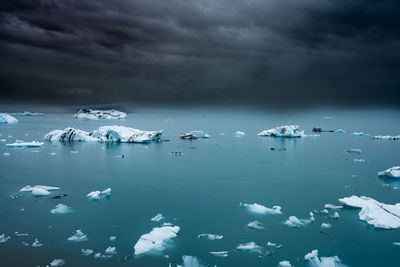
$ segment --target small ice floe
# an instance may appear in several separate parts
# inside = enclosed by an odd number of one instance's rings
[[[202,267],[202,266],[197,258],[197,257],[185,255],[181,257],[183,261],[182,265],[177,265],[177,267]]]
[[[318,132],[318,133],[325,132],[335,132],[332,130],[327,130],[317,127],[313,127],[312,132],[315,132],[313,133]]]
[[[392,245],[396,246],[400,246],[400,242],[392,242]]]
[[[268,208],[262,205],[256,203],[250,204],[244,203],[240,203],[240,206],[246,207],[250,212],[260,214],[282,214],[280,206],[273,206],[272,208]]]
[[[304,131],[299,131],[299,126],[297,125],[288,125],[286,126],[282,126],[263,131],[258,134],[260,136],[265,136],[282,137],[295,138],[304,136]]]
[[[193,130],[195,131],[190,131],[186,133],[181,133],[180,136],[181,139],[189,139],[206,138],[210,138],[210,135],[206,133],[202,130]]]
[[[80,152],[76,150],[71,150],[70,153],[74,154],[78,154]]]
[[[16,116],[44,116],[44,114],[42,113],[37,113],[26,111],[22,112],[16,113],[11,113],[11,115]]]
[[[61,204],[56,205],[56,207],[50,211],[53,214],[67,214],[72,213],[72,208],[66,205],[59,203]]]
[[[228,251],[216,251],[214,252],[210,252],[208,253],[217,257],[228,257],[229,253]]]
[[[208,234],[202,233],[204,234],[200,234],[196,237],[199,239],[217,240],[219,240],[223,238],[223,235],[212,234]]]
[[[261,248],[263,248],[255,243],[255,242],[251,241],[253,242],[243,243],[245,244],[240,244],[236,247],[238,250],[254,252],[261,252]]]
[[[342,129],[338,129],[337,131],[336,129],[336,133],[345,133],[346,131]]]
[[[373,136],[372,139],[376,139],[387,140],[398,140],[400,139],[400,135],[396,136]]]
[[[86,235],[79,229],[77,230],[76,231],[73,236],[70,237],[69,236],[67,240],[73,242],[78,242],[87,241],[88,239]]]
[[[23,233],[15,232],[15,236],[18,237],[30,236],[29,235],[28,233]]]
[[[154,216],[154,217],[149,220],[154,221],[156,221],[157,222],[165,218],[163,216],[161,213],[158,213],[158,214]]]
[[[354,162],[363,163],[367,162],[364,160],[366,159],[353,159]]]
[[[0,123],[17,123],[18,121],[17,119],[10,115],[6,113],[0,113]]]
[[[327,203],[329,204],[325,204],[324,207],[328,209],[340,209],[344,207],[342,206],[338,206],[331,204]]]
[[[127,117],[127,113],[112,109],[110,110],[96,110],[85,108],[81,108],[75,115],[74,113],[74,118],[87,119],[95,120],[104,119],[110,120],[117,119],[124,119]]]
[[[32,186],[28,185],[18,190],[21,192],[32,192],[30,193],[34,196],[40,197],[38,196],[45,196],[51,194],[49,191],[58,190],[61,188],[57,187],[47,186],[40,185]]]
[[[351,207],[361,208],[359,215],[360,220],[366,221],[368,224],[372,225],[376,228],[391,229],[395,229],[400,227],[400,203],[393,205],[378,202],[374,199],[368,197],[362,196],[360,197],[352,195],[354,196],[339,199],[339,202]]]
[[[360,154],[362,151],[361,149],[354,148],[350,148],[352,149],[345,150],[345,152],[350,153]]]
[[[166,245],[168,241],[177,236],[177,235],[180,230],[180,226],[164,225],[165,226],[153,228],[150,233],[143,234],[137,242],[134,247],[134,255],[139,255],[150,252],[160,252],[164,250]]]
[[[108,188],[102,191],[93,191],[87,194],[86,197],[90,198],[92,200],[99,200],[99,199],[104,197],[109,198],[111,195],[111,188]]]
[[[110,236],[109,240],[112,242],[116,240],[118,238],[115,236]]]
[[[336,219],[340,218],[340,216],[338,212],[334,212],[332,216],[331,214],[331,218]]]
[[[338,256],[326,257],[318,257],[318,250],[313,250],[313,251],[305,255],[304,258],[305,260],[310,262],[311,266],[320,267],[346,267],[346,265],[341,263],[341,262]]]
[[[331,228],[332,225],[328,223],[322,223],[321,226],[321,228],[326,229]]]
[[[41,142],[33,141],[31,142],[18,142],[14,143],[6,144],[7,147],[21,147],[25,148],[36,147],[40,147],[45,143]]]
[[[353,132],[352,135],[355,136],[364,136],[365,135],[364,132]]]
[[[113,255],[117,254],[116,247],[113,247],[109,246],[109,247],[105,249],[105,254],[112,255]]]
[[[161,138],[162,130],[154,131],[148,131],[142,130],[121,126],[102,126],[90,133],[91,136],[98,139],[101,142],[107,142],[130,143],[148,143],[152,141],[157,141]]]
[[[1,155],[5,156],[9,156],[10,154],[11,153],[5,152]]]
[[[306,225],[314,221],[315,221],[314,215],[311,211],[310,213],[310,218],[308,219],[299,219],[295,216],[291,216],[283,223],[286,224],[287,226],[294,227],[301,227]]]
[[[245,132],[241,131],[237,131],[234,136],[235,137],[243,137],[245,134]]]
[[[10,236],[5,236],[5,234],[1,234],[0,237],[0,244],[2,244],[6,242],[10,239]]]
[[[264,228],[261,222],[260,222],[256,220],[255,221],[249,222],[247,225],[248,229],[249,228],[260,230],[263,230]]]
[[[31,246],[34,247],[40,247],[44,245],[37,240],[39,239],[35,239],[35,240],[32,244]]]
[[[290,262],[291,261],[283,260],[285,261],[280,261],[278,265],[278,267],[293,267]]]
[[[93,250],[89,249],[81,249],[81,255],[85,256],[89,256],[93,254],[95,252]]]
[[[400,179],[400,166],[395,166],[393,167],[388,169],[380,172],[378,172],[378,176],[383,177],[385,177],[395,179]]]
[[[325,214],[329,214],[329,211],[326,209],[324,209],[320,211],[320,213]]]
[[[50,266],[61,266],[65,265],[65,261],[62,259],[54,259],[50,264]]]

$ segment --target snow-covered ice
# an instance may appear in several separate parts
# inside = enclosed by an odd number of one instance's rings
[[[368,197],[362,196],[360,197],[352,195],[354,196],[339,199],[339,202],[351,207],[361,208],[359,215],[360,220],[366,221],[368,224],[372,225],[376,228],[391,229],[395,229],[400,227],[400,203],[393,205],[378,202],[374,199]]]
[[[259,230],[265,229],[264,228],[261,222],[260,222],[256,220],[255,221],[249,222],[247,225],[248,228],[251,228]]]
[[[112,142],[135,143],[147,143],[151,141],[156,141],[160,139],[162,134],[162,130],[154,131],[147,131],[121,126],[103,126],[91,132],[91,136],[97,139],[102,142]]]
[[[62,259],[54,259],[50,264],[50,266],[61,266],[65,265],[65,261]]]
[[[310,218],[308,219],[299,219],[295,216],[291,216],[286,220],[284,224],[291,227],[299,227],[304,226],[314,221],[315,220],[314,215],[311,211],[310,214]]]
[[[340,257],[335,256],[329,257],[318,257],[318,250],[313,250],[312,252],[308,253],[304,256],[304,259],[310,263],[312,267],[344,267],[347,265],[342,264],[339,258]]]
[[[291,261],[283,260],[285,261],[280,261],[278,265],[278,267],[292,267],[291,263],[289,262]]]
[[[0,113],[0,123],[14,123],[18,122],[18,120],[12,116],[6,113]]]
[[[86,197],[90,198],[92,200],[99,200],[99,199],[104,197],[109,198],[111,195],[111,188],[108,188],[102,191],[96,190],[98,191],[93,191],[87,194]]]
[[[260,252],[261,250],[261,246],[257,245],[256,243],[252,241],[253,242],[243,243],[245,244],[240,244],[236,247],[238,250],[254,252]]]
[[[378,176],[391,178],[394,179],[400,179],[400,166],[395,166],[380,172],[378,172]]]
[[[115,119],[124,119],[127,117],[127,113],[112,109],[110,110],[97,110],[82,108],[75,115],[74,113],[74,118],[79,118],[95,120],[104,119],[110,120]]]
[[[110,245],[107,249],[106,247],[105,254],[112,255],[117,254],[116,247],[112,247]]]
[[[180,226],[164,225],[165,226],[153,228],[151,232],[142,235],[135,245],[133,250],[135,250],[134,255],[138,255],[150,252],[159,252],[165,249],[167,242],[171,239],[177,236],[177,235],[180,230]]]
[[[43,142],[33,141],[31,142],[18,142],[7,144],[5,145],[8,147],[27,147],[25,148],[34,147],[40,147],[44,144]]]
[[[86,235],[80,230],[79,229],[77,230],[76,231],[73,236],[70,237],[69,236],[67,240],[73,242],[78,242],[87,241],[88,239]]]
[[[52,191],[61,189],[58,187],[49,186],[37,185],[33,186],[33,187],[29,185],[28,185],[24,187],[19,190],[21,192],[31,192],[35,189],[42,189],[48,191]]]
[[[197,237],[197,238],[202,239],[215,240],[219,240],[223,238],[223,235],[214,234],[210,234],[202,233],[204,234],[199,234]]]
[[[110,241],[114,241],[118,238],[115,236],[110,236],[109,239]]]
[[[260,214],[282,214],[280,206],[273,206],[272,208],[268,208],[262,205],[256,203],[250,204],[244,203],[240,203],[240,206],[243,206],[247,208],[250,212]]]
[[[5,234],[1,234],[0,237],[0,244],[7,242],[10,238],[10,236],[5,236]]]
[[[304,136],[304,131],[299,131],[299,126],[297,125],[288,125],[286,126],[281,126],[260,132],[258,135],[261,136],[265,136],[282,137],[295,138]]]
[[[72,212],[72,211],[71,207],[68,206],[61,203],[57,205],[56,206],[56,207],[50,211],[53,214],[67,214]]]
[[[243,137],[245,134],[245,132],[241,131],[237,131],[234,136],[235,137]]]
[[[163,216],[161,213],[158,213],[158,214],[151,218],[150,220],[152,221],[156,221],[157,222],[165,218]]]

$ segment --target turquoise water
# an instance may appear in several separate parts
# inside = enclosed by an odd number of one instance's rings
[[[308,218],[311,210],[321,211],[326,203],[339,204],[337,199],[352,195],[372,197],[381,202],[392,204],[400,202],[400,183],[377,178],[377,172],[400,164],[400,141],[373,140],[369,136],[355,137],[350,133],[362,131],[371,135],[400,135],[400,112],[391,110],[349,111],[338,110],[283,113],[212,111],[181,111],[162,110],[153,112],[145,111],[129,114],[127,120],[115,121],[91,121],[74,119],[71,114],[47,114],[43,117],[18,117],[19,123],[10,125],[0,124],[0,139],[8,139],[0,144],[0,153],[9,152],[10,156],[0,156],[0,232],[12,237],[9,241],[0,245],[1,266],[44,266],[57,258],[65,259],[67,266],[164,266],[181,264],[183,255],[196,256],[204,266],[276,266],[280,260],[289,260],[294,266],[308,266],[303,255],[317,248],[320,256],[338,256],[344,264],[351,266],[398,266],[399,246],[393,246],[391,242],[400,242],[400,230],[378,230],[358,219],[359,210],[347,208],[339,210],[340,218],[335,220],[318,213],[315,222],[301,228],[290,228],[282,223],[289,217]],[[16,140],[41,141],[44,134],[53,129],[63,129],[69,126],[89,131],[104,125],[114,124],[149,130],[164,129],[163,138],[171,141],[147,144],[61,143],[48,141],[40,148],[19,149],[6,148],[5,144]],[[141,236],[164,222],[168,222],[181,227],[178,236],[172,240],[160,255],[133,256],[135,243]],[[259,131],[286,124],[297,124],[310,135],[313,126],[336,130],[340,128],[346,130],[346,134],[322,133],[320,137],[308,137],[296,139],[285,139],[256,136]],[[22,186],[38,184],[61,187],[57,193],[68,193],[63,199],[39,198],[17,192]],[[240,207],[241,203],[256,203],[269,207],[276,205],[282,206],[283,215],[255,215]],[[115,246],[118,252],[112,259],[101,260],[80,255],[80,250],[86,247],[103,254],[107,246]],[[211,135],[211,139],[179,140],[179,133],[200,129]],[[112,197],[94,202],[84,197],[88,192],[112,187]],[[235,246],[252,241],[267,249],[260,253],[237,250]],[[72,207],[73,213],[66,215],[56,215],[49,213],[59,202]],[[89,237],[87,242],[73,243],[66,241],[79,228]],[[196,238],[201,233],[223,234],[224,239],[211,241]],[[260,221],[266,229],[257,231],[248,229],[246,224],[255,220]],[[229,251],[229,257],[221,258],[210,255],[209,251]],[[23,240],[31,245],[36,237],[44,246],[36,248],[22,245]],[[167,218],[157,223],[149,220],[159,212]],[[349,154],[344,151],[350,148],[361,148],[362,154]],[[267,242],[281,244],[283,248],[275,249],[267,248]],[[14,237],[15,232],[30,233],[28,237]],[[322,221],[333,225],[328,229],[320,229]],[[233,137],[237,130],[247,133],[242,137]],[[287,148],[285,151],[270,151],[271,147]],[[183,152],[181,156],[169,155],[176,151]],[[109,236],[117,236],[116,241],[110,243]],[[365,158],[365,163],[352,161]],[[9,197],[17,194],[18,198]]]

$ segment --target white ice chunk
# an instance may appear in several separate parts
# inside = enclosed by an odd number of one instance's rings
[[[335,131],[337,132],[335,133],[345,133],[345,130],[341,129],[339,129]]]
[[[117,254],[116,247],[113,247],[109,246],[105,251],[105,255],[106,254],[112,255]]]
[[[182,255],[183,265],[177,265],[177,267],[201,267],[204,265],[201,265],[199,261],[196,257],[192,256],[184,255],[183,257]]]
[[[81,249],[81,255],[85,256],[89,256],[89,255],[93,254],[94,251],[90,249]]]
[[[62,130],[55,130],[51,131],[44,136],[44,140],[51,141],[62,141],[66,142],[79,141],[98,141],[98,139],[91,136],[89,132],[84,131],[80,130],[69,127]]]
[[[400,227],[400,203],[393,205],[381,203],[371,198],[363,196],[360,197],[352,195],[354,196],[339,199],[339,202],[352,207],[361,208],[359,215],[360,220],[366,221],[368,224],[372,225],[376,228],[391,229],[395,229]]]
[[[31,192],[32,195],[36,197],[45,196],[52,194],[48,191],[41,188],[34,188]]]
[[[34,239],[36,240],[32,243],[32,247],[40,247],[44,245],[37,240],[39,239]]]
[[[256,243],[252,241],[253,242],[243,243],[245,244],[240,244],[236,247],[238,250],[254,252],[260,252],[261,250],[261,246],[257,245]]]
[[[288,125],[286,126],[281,126],[260,132],[258,135],[261,136],[265,136],[282,137],[295,138],[304,136],[304,131],[299,131],[299,126],[297,125]]]
[[[235,137],[243,137],[245,134],[245,132],[241,131],[237,131],[234,136]]]
[[[86,235],[79,229],[77,230],[76,230],[75,234],[72,236],[68,238],[68,241],[74,242],[78,242],[87,241],[88,239]]]
[[[31,192],[35,189],[42,189],[48,191],[58,190],[61,188],[57,187],[47,186],[40,185],[36,185],[32,187],[33,186],[28,185],[24,187],[19,190],[21,192]]]
[[[245,207],[251,212],[259,214],[282,214],[280,206],[273,206],[272,208],[268,208],[262,205],[256,203],[250,204],[244,203],[240,203],[240,206],[244,206]]]
[[[61,266],[65,265],[65,261],[62,259],[54,259],[50,264],[50,266]]]
[[[69,206],[59,203],[61,204],[56,205],[56,207],[50,211],[53,214],[67,214],[72,212],[71,206],[70,208]]]
[[[339,206],[331,204],[327,203],[329,204],[325,204],[324,207],[328,209],[339,209],[343,208],[343,206]]]
[[[324,257],[318,258],[318,250],[313,250],[313,251],[305,255],[304,258],[306,260],[314,267],[344,267],[347,265],[342,264],[340,260],[337,256],[328,257]]]
[[[228,257],[229,254],[228,251],[217,251],[213,252],[210,252],[208,253],[217,257]]]
[[[291,261],[283,260],[285,261],[280,261],[278,265],[278,267],[292,267],[291,263],[289,262]]]
[[[250,228],[256,229],[259,230],[265,229],[264,228],[261,222],[260,222],[256,220],[251,222],[250,222],[246,225]]]
[[[127,127],[121,126],[102,126],[96,130],[91,133],[91,136],[97,139],[102,142],[113,142],[136,143],[147,143],[151,141],[156,141],[160,139],[162,134],[162,130],[156,131],[146,131]]]
[[[164,250],[167,242],[171,239],[177,236],[177,235],[180,230],[180,226],[173,226],[167,225],[165,226],[153,228],[150,233],[143,234],[137,242],[134,247],[134,255],[139,255],[145,253],[156,251],[160,251]]]
[[[33,141],[31,142],[18,142],[14,143],[6,144],[7,147],[23,147],[27,148],[34,147],[40,147],[45,143],[41,142]]]
[[[158,214],[154,216],[154,217],[149,220],[154,221],[156,221],[157,222],[165,218],[163,216],[161,213],[158,213]]]
[[[14,123],[18,122],[18,120],[12,116],[6,113],[0,113],[0,123]]]
[[[350,148],[352,149],[344,150],[348,153],[354,153],[359,154],[363,151],[360,149],[354,148]]]
[[[109,198],[111,195],[111,188],[108,188],[102,191],[96,190],[98,191],[93,191],[87,194],[86,197],[90,198],[90,199],[95,201],[100,199],[101,198],[105,197]]]
[[[355,136],[364,136],[364,132],[353,132],[352,135]]]
[[[208,234],[202,233],[204,234],[199,234],[197,237],[197,238],[202,239],[215,240],[219,240],[223,238],[223,235],[212,234]]]
[[[378,172],[378,176],[382,176],[395,179],[400,179],[400,166],[395,166],[393,167],[388,169],[384,171]]]
[[[0,237],[0,244],[7,242],[10,238],[10,236],[5,236],[5,234],[1,234]]]
[[[112,241],[114,241],[118,238],[115,236],[110,236],[109,240]]]
[[[310,214],[310,218],[308,219],[299,219],[295,216],[290,216],[288,219],[284,224],[291,227],[299,227],[304,226],[314,221],[315,220],[314,215],[311,211]]]
[[[328,223],[322,223],[321,226],[321,228],[325,229],[330,228],[331,228],[332,225]]]
[[[115,119],[124,119],[127,117],[127,113],[112,109],[110,110],[97,110],[82,108],[75,115],[74,113],[74,118],[79,118],[95,120],[104,119],[110,120]]]
[[[44,114],[42,113],[35,113],[27,111],[23,111],[25,112],[13,113],[10,115],[17,116],[44,116]]]

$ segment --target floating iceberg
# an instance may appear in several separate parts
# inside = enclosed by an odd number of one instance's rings
[[[330,228],[331,228],[332,225],[328,223],[322,223],[321,226],[321,228],[325,229]]]
[[[32,247],[40,247],[44,245],[37,240],[39,239],[34,239],[36,240],[32,243]]]
[[[237,131],[234,136],[235,137],[242,137],[246,134],[245,133],[241,131]]]
[[[247,225],[248,228],[251,228],[259,230],[263,230],[264,228],[261,222],[260,222],[256,220],[256,221],[249,222]]]
[[[124,112],[118,111],[113,109],[109,110],[97,110],[82,108],[75,115],[74,113],[74,118],[79,118],[95,120],[104,119],[112,120],[113,119],[125,119],[128,115]]]
[[[35,113],[27,111],[23,111],[25,112],[16,113],[12,113],[11,115],[16,116],[44,116],[44,114],[42,113]]]
[[[315,220],[314,215],[311,211],[310,214],[310,218],[308,219],[299,219],[295,216],[290,216],[288,219],[284,224],[291,227],[299,227],[304,226],[314,221]]]
[[[164,225],[165,226],[153,228],[150,233],[143,234],[137,242],[134,247],[134,255],[138,255],[146,253],[155,251],[155,252],[164,250],[166,243],[171,239],[177,236],[177,235],[180,230],[180,226]]]
[[[78,242],[87,241],[88,239],[86,235],[80,230],[78,230],[80,229],[76,230],[75,234],[67,239],[69,241],[74,242]]]
[[[165,218],[163,216],[161,213],[158,213],[157,215],[152,218],[151,217],[151,221],[156,221],[157,222]]]
[[[202,233],[204,234],[199,234],[197,237],[197,238],[202,239],[215,240],[219,240],[223,238],[223,236],[222,235],[212,234],[208,234]]]
[[[1,234],[0,237],[0,244],[7,242],[10,238],[10,236],[5,236],[5,234]]]
[[[368,224],[372,225],[376,228],[391,229],[395,229],[400,227],[400,203],[393,205],[381,203],[371,198],[363,196],[359,197],[353,195],[353,196],[340,199],[339,198],[339,202],[351,207],[361,208],[359,215],[360,220],[366,221]]]
[[[228,251],[217,251],[213,252],[210,252],[208,253],[217,257],[228,257],[229,254]]]
[[[353,132],[352,135],[355,136],[364,136],[365,135],[364,132]]]
[[[21,192],[31,192],[32,195],[37,197],[50,195],[51,194],[49,191],[57,190],[61,189],[59,187],[55,187],[38,185],[32,187],[29,185],[28,185],[18,190]]]
[[[304,256],[304,259],[310,262],[311,266],[318,267],[344,267],[347,265],[342,264],[340,260],[337,256],[328,257],[324,257],[318,258],[318,250],[313,250],[313,251],[309,253]]]
[[[359,154],[363,151],[361,149],[353,148],[349,149],[344,151],[348,152],[346,153],[352,153]]]
[[[260,205],[256,203],[250,204],[244,203],[240,203],[240,206],[244,206],[245,207],[251,212],[259,214],[282,214],[280,206],[273,206],[272,208],[268,208],[262,205]]]
[[[113,255],[117,254],[116,247],[112,247],[110,246],[105,250],[105,254],[112,255]]]
[[[287,260],[283,261],[280,261],[278,265],[278,267],[292,267],[291,263],[289,262],[291,261],[285,261]]]
[[[337,132],[335,133],[345,133],[345,130],[341,129],[339,129],[335,131]]]
[[[89,256],[93,254],[94,251],[90,249],[81,249],[81,255],[85,256]]]
[[[206,138],[210,138],[210,135],[206,133],[202,130],[196,130],[185,133],[181,133],[180,136],[181,139],[189,139]]]
[[[340,209],[344,207],[342,206],[338,206],[331,204],[327,203],[329,204],[325,204],[324,207],[328,209]]]
[[[258,134],[260,136],[265,136],[282,137],[295,138],[304,136],[304,131],[299,131],[299,126],[297,125],[288,125],[286,126],[282,126],[263,131]]]
[[[111,188],[108,188],[102,191],[93,191],[87,194],[86,197],[90,198],[92,200],[99,200],[101,198],[105,197],[109,198],[111,195]]]
[[[0,123],[14,123],[18,122],[18,120],[12,116],[6,113],[0,113]]]
[[[40,147],[45,143],[41,142],[34,141],[30,142],[19,142],[8,144],[5,145],[8,147]]]
[[[75,141],[99,141],[97,140],[99,139],[91,137],[89,132],[84,131],[80,130],[69,127],[62,130],[55,130],[51,131],[44,136],[44,140],[53,141],[66,141],[70,142]]]
[[[249,242],[244,244],[240,244],[236,247],[238,250],[254,252],[261,252],[261,247],[254,242],[252,241],[253,242]]]
[[[54,259],[50,264],[50,266],[61,266],[65,265],[65,261],[62,259]]]
[[[65,205],[60,203],[61,204],[56,205],[56,207],[50,211],[53,214],[67,214],[72,212],[72,211],[71,207]]]
[[[400,166],[395,166],[393,167],[388,169],[384,171],[378,172],[378,176],[391,178],[396,179],[400,179]]]
[[[400,135],[396,136],[373,136],[372,139],[376,139],[389,140],[398,140],[400,139]]]

